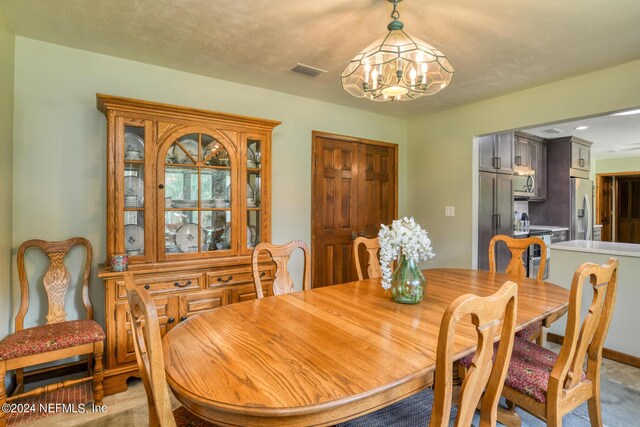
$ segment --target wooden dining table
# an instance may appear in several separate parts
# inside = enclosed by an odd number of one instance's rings
[[[175,396],[187,409],[202,418],[219,424],[242,426],[297,426],[330,425],[353,418],[390,404],[428,387],[435,366],[438,335],[441,319],[446,307],[459,296],[468,293],[485,296],[495,293],[508,279],[518,284],[517,330],[564,309],[568,305],[569,291],[551,283],[484,271],[460,269],[428,269],[423,271],[426,279],[426,293],[423,302],[413,305],[396,304],[382,288],[380,279],[370,279],[228,305],[190,318],[172,329],[163,339],[163,346],[167,381]],[[478,337],[469,321],[464,320],[457,329],[454,350],[456,359],[474,352]]]

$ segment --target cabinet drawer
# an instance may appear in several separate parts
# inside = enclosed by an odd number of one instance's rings
[[[219,289],[192,293],[179,296],[180,316],[180,321],[200,313],[212,310],[228,303],[228,290]]]
[[[207,273],[207,277],[206,281],[209,287],[233,285],[248,283],[253,283],[252,271],[242,270],[237,270],[233,271],[229,270],[228,271]],[[272,269],[260,270],[261,280],[270,280],[272,277]]]
[[[234,287],[230,290],[230,303],[234,303],[246,301],[251,300],[256,298],[255,288],[253,284],[242,285]],[[272,282],[261,281],[264,297],[271,296],[273,295]]]
[[[157,276],[148,278],[142,277],[135,279],[135,284],[144,287],[150,294],[155,295],[179,291],[191,291],[201,289],[202,274],[176,274],[174,275],[159,277]],[[126,288],[123,281],[116,281],[117,291],[117,299],[127,299]]]

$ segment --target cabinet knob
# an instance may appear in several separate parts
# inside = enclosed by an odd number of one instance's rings
[[[183,321],[187,319],[187,317],[185,316],[181,316],[180,319],[180,321]]]
[[[147,285],[144,285],[144,289],[149,290],[150,289],[150,285],[149,284],[145,284]]]
[[[264,272],[260,272],[259,277],[261,278],[265,276],[266,274],[266,272],[262,271]]]
[[[167,322],[169,323],[173,323],[175,322],[175,318],[174,317],[170,317]]]
[[[159,189],[164,189],[165,185],[164,187],[164,184],[160,184],[158,185]]]

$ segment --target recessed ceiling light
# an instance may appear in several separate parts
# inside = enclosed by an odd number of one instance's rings
[[[611,115],[615,116],[624,116],[629,115],[640,114],[640,109],[636,109],[635,110],[631,110],[615,113]]]
[[[583,125],[576,127],[573,129],[578,130],[585,130],[589,128],[589,126]]]

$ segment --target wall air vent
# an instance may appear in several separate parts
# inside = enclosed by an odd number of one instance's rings
[[[298,63],[292,68],[289,71],[308,77],[314,78],[320,76],[328,71],[306,65]]]
[[[551,129],[546,129],[541,131],[541,133],[544,133],[550,135],[554,135],[563,133],[563,131],[559,129],[555,128],[549,128]]]

